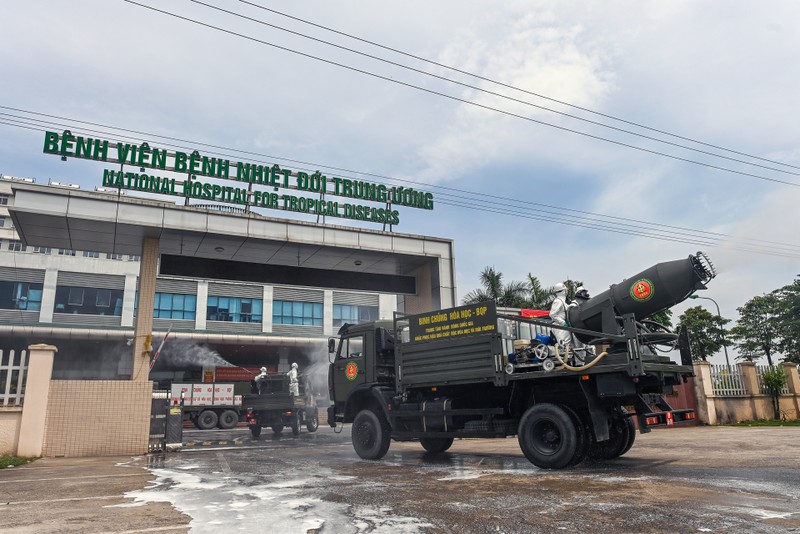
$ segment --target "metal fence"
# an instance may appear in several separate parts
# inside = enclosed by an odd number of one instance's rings
[[[747,394],[743,376],[738,366],[718,365],[711,365],[711,374],[712,390],[715,395],[724,396],[746,396]]]
[[[165,451],[166,439],[166,431],[167,411],[169,407],[169,390],[153,390],[152,395],[148,452]]]
[[[27,350],[17,351],[12,350],[4,351],[0,350],[0,406],[5,407],[17,407],[22,405],[24,396],[26,374],[27,368]]]
[[[759,389],[762,394],[770,394],[770,392],[766,386],[763,379],[762,374],[766,371],[770,370],[772,368],[767,365],[756,365],[756,373],[759,386]],[[780,392],[782,394],[789,394],[788,379],[787,382],[783,387]]]

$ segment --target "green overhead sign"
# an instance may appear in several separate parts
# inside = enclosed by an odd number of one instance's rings
[[[102,186],[217,202],[395,225],[399,224],[399,213],[396,208],[405,207],[432,210],[434,206],[433,194],[411,188],[385,185],[366,181],[327,176],[318,171],[311,174],[274,165],[262,165],[206,156],[196,150],[190,153],[156,148],[147,143],[132,144],[72,135],[69,131],[61,133],[47,131],[45,135],[43,152],[47,154],[121,164],[122,170],[104,169]],[[187,175],[180,178],[159,175],[158,170]],[[151,170],[138,172],[124,171],[124,165]],[[380,203],[380,207],[355,203],[351,201],[366,201]],[[316,196],[293,194],[288,191],[306,192]],[[232,185],[220,185],[221,180],[234,181]],[[204,177],[215,181],[202,180],[197,177]]]

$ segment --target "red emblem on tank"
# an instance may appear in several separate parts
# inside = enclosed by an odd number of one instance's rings
[[[637,301],[642,302],[649,300],[654,295],[654,290],[652,282],[647,279],[639,279],[630,287],[630,294],[633,299]]]

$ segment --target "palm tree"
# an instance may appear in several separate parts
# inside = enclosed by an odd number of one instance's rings
[[[544,288],[537,277],[529,273],[527,285],[528,299],[526,306],[527,307],[535,309],[546,310],[550,308],[554,297],[554,292],[552,288]]]
[[[483,288],[474,290],[468,293],[463,299],[463,304],[473,304],[488,300],[494,301],[498,306],[509,307],[522,307],[526,304],[527,288],[527,284],[523,282],[513,281],[504,286],[502,282],[503,275],[492,266],[488,266],[480,273],[480,280]]]

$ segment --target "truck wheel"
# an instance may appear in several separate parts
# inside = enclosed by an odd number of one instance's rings
[[[221,413],[219,417],[218,424],[219,428],[224,429],[231,429],[235,427],[238,422],[239,417],[236,411],[230,410],[226,410]]]
[[[294,417],[290,424],[292,431],[293,436],[297,436],[300,434],[299,419],[298,417]]]
[[[375,460],[382,458],[387,452],[390,446],[391,432],[389,425],[384,416],[370,409],[364,409],[357,414],[353,422],[351,437],[354,448],[356,452],[362,459]]]
[[[202,430],[208,430],[213,428],[217,426],[218,420],[218,416],[216,412],[209,410],[203,410],[198,416],[196,420],[198,428]]]
[[[317,430],[319,426],[319,422],[318,417],[316,413],[315,413],[307,417],[306,426],[308,432],[312,433]]]
[[[593,443],[588,452],[588,457],[595,460],[608,460],[616,458],[622,455],[630,437],[631,430],[627,418],[616,417],[611,420],[609,431],[609,439],[606,441]]]
[[[548,403],[534,405],[526,411],[519,424],[518,439],[523,453],[530,462],[541,468],[548,469],[552,468],[556,469],[566,467],[575,455],[578,444],[578,439],[576,426],[568,413],[562,408],[556,405]]]
[[[251,432],[253,439],[257,439],[260,437],[261,431],[261,427],[260,425],[252,424],[254,425],[249,425],[249,428]]]
[[[277,434],[281,434],[284,428],[284,425],[273,425],[271,428],[274,433]]]
[[[633,418],[626,418],[625,420],[629,429],[629,437],[627,442],[620,455],[621,456],[625,454],[630,450],[634,443],[636,436],[636,428],[632,419]]]
[[[592,441],[591,433],[587,425],[585,425],[576,411],[567,405],[560,405],[570,416],[576,428],[576,434],[578,439],[575,454],[568,464],[568,467],[575,466],[585,459]]]
[[[447,451],[451,447],[453,442],[453,438],[420,438],[420,442],[423,447],[427,452],[432,453],[441,453]]]

